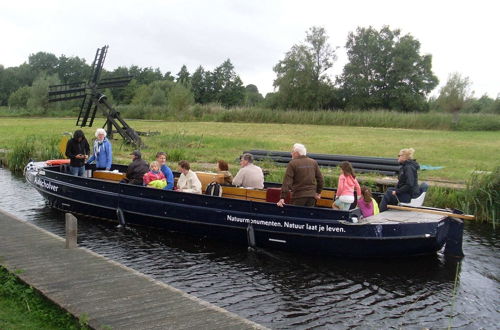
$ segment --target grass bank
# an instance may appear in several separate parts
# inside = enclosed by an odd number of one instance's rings
[[[395,158],[400,148],[411,147],[416,149],[416,157],[420,164],[444,167],[442,169],[430,171],[421,171],[420,175],[422,179],[466,181],[474,170],[492,171],[499,162],[500,146],[500,132],[468,131],[464,132],[427,130],[354,127],[277,124],[226,123],[208,122],[176,122],[132,120],[128,123],[135,129],[141,131],[157,131],[161,134],[143,138],[149,148],[143,150],[144,158],[151,161],[157,151],[164,150],[168,152],[172,161],[182,159],[200,163],[214,163],[219,159],[225,159],[229,161],[233,171],[237,165],[236,159],[243,150],[254,149],[263,149],[288,151],[293,143],[298,142],[305,144],[309,152],[335,154],[345,154]],[[0,149],[11,150],[28,136],[34,136],[35,151],[41,154],[38,159],[58,158],[50,155],[41,155],[43,146],[50,143],[50,139],[59,137],[65,132],[75,131],[75,119],[45,118],[1,118],[0,123]],[[131,147],[123,144],[120,140],[114,140],[113,145],[115,162],[129,163]],[[105,120],[99,119],[92,128],[83,128],[87,137],[92,140],[96,127],[102,127]],[[51,150],[47,145],[47,153]]]
[[[461,114],[458,124],[453,124],[451,114],[434,112],[424,113],[407,113],[383,110],[358,111],[322,110],[318,111],[274,110],[264,108],[252,107],[248,108],[238,107],[227,109],[215,104],[202,105],[196,104],[183,111],[162,107],[134,105],[127,105],[117,106],[117,110],[122,114],[124,118],[137,119],[179,121],[183,122],[194,121],[217,122],[264,123],[322,125],[366,127],[397,128],[468,131],[482,130],[487,131],[500,131],[500,115],[488,114]],[[55,117],[70,116],[74,117],[78,115],[78,109],[50,109],[46,111],[40,111],[25,109],[14,109],[3,107],[0,111],[0,116],[4,117],[9,116],[23,117],[30,116]]]
[[[382,128],[276,124],[225,123],[210,122],[177,122],[132,120],[128,123],[138,131],[157,131],[161,134],[143,138],[148,148],[142,150],[144,159],[152,161],[156,152],[162,150],[168,152],[171,164],[175,169],[177,160],[185,159],[193,163],[193,169],[215,169],[216,160],[223,159],[229,161],[231,171],[235,174],[238,168],[237,158],[243,150],[254,149],[262,149],[288,151],[295,142],[303,142],[311,153],[345,154],[395,158],[399,150],[404,147],[412,147],[416,149],[416,157],[420,164],[444,167],[442,169],[431,171],[421,171],[419,175],[421,180],[445,180],[457,182],[469,182],[469,190],[479,192],[483,189],[483,184],[473,188],[473,183],[480,182],[477,176],[471,179],[471,173],[475,170],[495,173],[500,151],[500,132],[418,130],[412,129],[388,129]],[[0,149],[14,150],[18,145],[24,156],[20,158],[19,166],[24,166],[28,154],[34,151],[33,157],[37,159],[60,158],[54,154],[49,153],[55,150],[49,146],[64,132],[74,130],[75,119],[29,118],[3,118],[0,124]],[[496,219],[499,214],[493,215],[486,210],[495,210],[498,205],[490,189],[488,193],[467,198],[458,191],[442,191],[437,188],[430,191],[427,204],[442,207],[454,207],[473,213],[469,210],[479,210],[485,219]],[[131,147],[123,144],[120,140],[114,140],[113,144],[114,162],[129,164]],[[268,181],[282,182],[284,168],[270,163],[264,163],[260,165],[269,171]],[[337,169],[323,169],[327,186],[336,186],[338,174]],[[91,141],[95,128],[84,128],[84,132]],[[498,178],[498,173],[481,182],[495,182]],[[104,120],[96,120],[95,127],[102,127]],[[487,204],[488,197],[491,203]]]
[[[46,299],[31,287],[21,282],[16,276],[0,266],[0,329],[88,329],[84,324],[77,321],[68,313]]]

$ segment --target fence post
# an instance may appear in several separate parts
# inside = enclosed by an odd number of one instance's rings
[[[77,218],[70,213],[66,213],[65,216],[65,225],[66,239],[65,248],[69,249],[72,248],[76,248],[77,246]]]

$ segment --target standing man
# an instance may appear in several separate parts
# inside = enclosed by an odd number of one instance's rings
[[[262,189],[264,188],[264,176],[261,168],[253,164],[253,155],[248,153],[244,153],[240,158],[240,169],[234,178],[232,182],[233,185],[239,186],[247,188]]]
[[[124,183],[129,183],[135,185],[143,185],[143,179],[144,175],[149,171],[149,165],[142,158],[141,152],[138,149],[129,154],[133,156],[132,163],[128,166],[126,174],[126,178],[121,181]]]
[[[320,171],[317,161],[306,156],[306,149],[304,145],[296,143],[294,145],[291,153],[292,159],[288,164],[282,186],[280,199],[276,205],[282,208],[285,203],[285,199],[289,192],[292,192],[291,205],[306,206],[311,207],[315,206],[316,200],[321,198],[321,193],[324,183],[323,175]]]

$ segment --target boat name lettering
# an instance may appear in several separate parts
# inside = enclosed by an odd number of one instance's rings
[[[282,227],[282,225],[280,222],[271,220],[272,221],[263,220],[259,220],[246,218],[242,218],[229,215],[227,215],[227,220],[232,222],[249,223],[257,225],[269,226],[276,227]]]
[[[60,186],[54,185],[51,183],[41,179],[37,177],[34,181],[35,184],[43,188],[57,192]]]
[[[284,221],[283,224],[279,221],[275,220],[259,220],[247,218],[243,218],[229,215],[227,215],[227,220],[231,222],[237,222],[241,223],[258,225],[274,227],[282,227],[291,229],[302,230],[314,231],[319,232],[329,232],[346,233],[345,229],[341,227],[327,225],[317,224],[308,224],[310,223],[299,224],[292,222],[288,221]]]

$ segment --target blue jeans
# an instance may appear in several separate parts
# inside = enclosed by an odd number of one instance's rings
[[[78,176],[84,176],[85,170],[85,166],[77,167],[75,167],[69,166],[70,173],[73,175]]]

